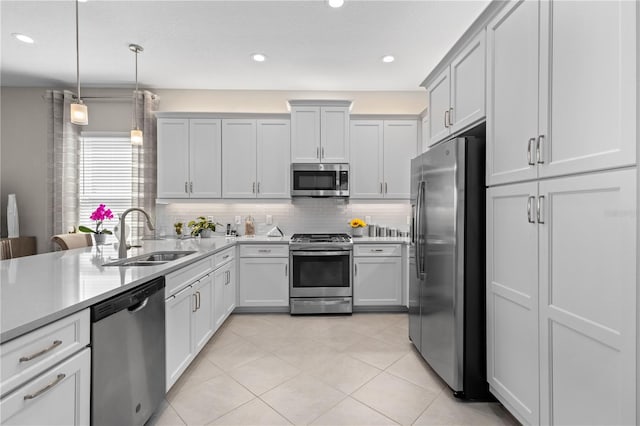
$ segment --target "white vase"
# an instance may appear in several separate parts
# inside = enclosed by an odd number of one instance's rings
[[[355,227],[357,228],[352,228],[352,237],[362,237],[363,235],[364,228],[360,227]]]
[[[16,198],[16,194],[8,194],[7,213],[7,219],[8,237],[11,238],[19,237],[19,229],[18,212]]]
[[[105,243],[106,237],[107,234],[93,234],[94,239],[95,243],[96,246],[101,245],[102,245]]]

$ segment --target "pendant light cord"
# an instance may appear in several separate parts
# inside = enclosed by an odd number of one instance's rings
[[[79,0],[76,0],[75,4],[76,20],[76,60],[77,82],[77,89],[78,103],[82,103],[80,93],[80,88],[79,65],[79,15],[78,8]]]
[[[136,47],[135,54],[135,80],[136,86],[135,84],[134,101],[134,118],[136,130],[139,130],[138,126],[137,111],[137,104],[138,82],[138,53],[139,51]]]

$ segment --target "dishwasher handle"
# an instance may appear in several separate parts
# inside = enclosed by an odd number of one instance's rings
[[[165,281],[164,277],[160,277],[149,282],[95,305],[91,307],[91,321],[96,322],[118,312],[126,309],[132,314],[145,308],[148,301],[149,297],[158,292],[163,290],[165,286]]]

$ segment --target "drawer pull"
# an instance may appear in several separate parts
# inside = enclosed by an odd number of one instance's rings
[[[383,252],[383,249],[371,249],[371,252]]]
[[[62,344],[62,340],[56,340],[48,347],[43,349],[38,352],[28,356],[24,356],[20,358],[19,357],[19,362],[24,362],[29,361],[42,355],[52,350]]]
[[[66,377],[66,375],[61,373],[62,374],[58,374],[55,380],[48,384],[44,387],[34,393],[25,395],[22,399],[27,400],[33,399],[44,393],[54,387]]]
[[[226,255],[225,255],[221,258],[225,259],[229,258],[230,255],[228,254]]]
[[[258,252],[263,253],[269,253],[272,251],[269,249],[259,249]]]

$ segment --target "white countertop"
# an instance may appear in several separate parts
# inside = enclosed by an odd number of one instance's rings
[[[0,343],[2,343],[99,302],[150,280],[178,269],[216,252],[243,242],[246,238],[235,238],[216,237],[207,239],[161,240],[144,240],[142,248],[131,248],[126,256],[131,257],[154,251],[175,250],[193,250],[197,252],[163,265],[136,267],[101,266],[117,257],[117,250],[111,245],[96,246],[24,257],[0,261]],[[281,238],[279,242],[288,241],[288,238]]]
[[[365,236],[361,237],[353,237],[352,239],[354,244],[371,244],[382,243],[409,244],[411,240],[407,237],[372,237]]]

